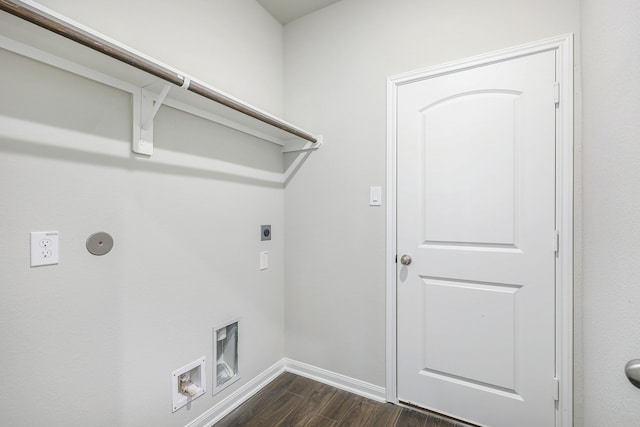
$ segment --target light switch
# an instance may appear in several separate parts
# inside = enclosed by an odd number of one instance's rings
[[[260,270],[266,270],[268,267],[268,251],[262,251],[264,252],[260,252]]]
[[[370,206],[381,206],[382,204],[382,187],[377,186],[373,186],[371,187],[370,188]]]

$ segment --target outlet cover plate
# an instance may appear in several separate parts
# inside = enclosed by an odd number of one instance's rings
[[[59,243],[58,239],[59,235],[58,231],[47,231],[45,232],[31,232],[31,243],[30,251],[31,255],[30,259],[31,263],[31,267],[51,265],[55,265],[59,263]]]

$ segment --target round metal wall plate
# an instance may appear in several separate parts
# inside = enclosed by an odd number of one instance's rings
[[[92,254],[98,256],[104,255],[111,251],[113,247],[113,239],[108,233],[104,232],[98,232],[93,234],[87,239],[86,244],[87,250]]]

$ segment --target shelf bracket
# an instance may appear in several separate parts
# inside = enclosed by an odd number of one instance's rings
[[[313,151],[318,149],[323,143],[323,139],[321,135],[313,135],[317,138],[317,142],[313,143],[308,141],[304,141],[294,140],[285,141],[282,148],[282,153]]]
[[[164,84],[160,94],[150,89],[152,85],[141,88],[141,95],[137,98],[140,105],[133,108],[138,108],[139,114],[139,128],[140,130],[139,137],[134,137],[133,146],[133,151],[138,154],[153,155],[153,122],[156,115],[167,96],[171,88],[172,84]]]

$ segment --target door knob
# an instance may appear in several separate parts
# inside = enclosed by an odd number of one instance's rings
[[[633,359],[628,362],[625,367],[625,373],[630,382],[636,387],[640,388],[640,359]]]
[[[401,264],[406,265],[410,265],[412,261],[412,259],[410,255],[405,254],[401,256],[400,260]]]

